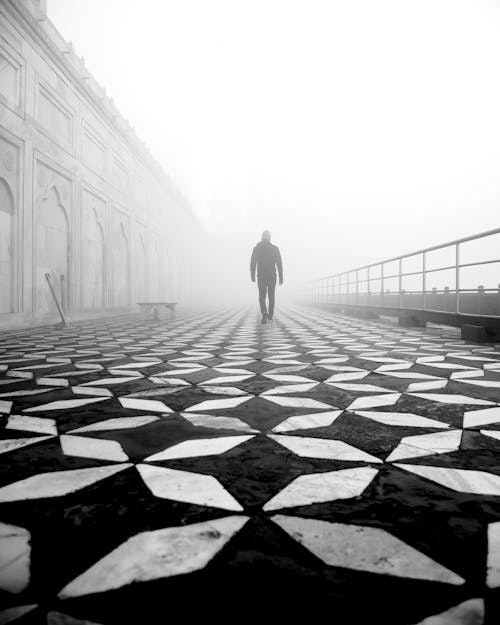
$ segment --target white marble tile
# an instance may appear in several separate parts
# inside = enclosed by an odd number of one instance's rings
[[[450,375],[450,379],[460,381],[465,379],[476,378],[480,378],[484,377],[484,370],[475,370],[473,371],[462,371],[454,372]]]
[[[249,433],[259,433],[259,431],[252,428],[246,423],[237,418],[231,417],[208,415],[199,414],[181,413],[182,416],[193,425],[199,427],[203,427],[215,429],[227,429],[246,432]]]
[[[271,358],[267,358],[263,359],[263,362],[267,362],[271,364],[282,365],[296,365],[305,364],[301,362],[301,361],[290,358],[285,358],[269,357]]]
[[[355,411],[355,414],[386,425],[404,427],[422,427],[431,428],[448,429],[450,425],[424,416],[407,413],[388,412],[368,411]]]
[[[137,468],[142,478],[155,497],[161,498],[204,506],[214,507],[232,511],[243,511],[242,506],[228,492],[214,476],[201,474],[142,464],[138,464]]]
[[[242,396],[247,395],[245,396],[251,395],[246,391],[242,390],[236,387],[220,386],[212,386],[208,385],[202,387],[204,391],[211,394],[220,395],[224,395],[234,397]]]
[[[485,388],[500,389],[500,381],[486,380],[478,380],[462,379],[459,381],[463,384]]]
[[[388,372],[386,373],[392,372],[403,371],[409,369],[413,366],[413,363],[407,362],[403,362],[399,363],[387,364],[377,367],[374,372],[381,373]]]
[[[69,386],[69,380],[65,378],[61,377],[41,377],[36,379],[36,384],[40,386],[59,387],[65,387]]]
[[[202,569],[245,524],[249,517],[237,515],[210,521],[140,533],[130,538],[72,581],[60,591],[59,598],[63,599],[101,592],[118,588],[136,582],[141,582],[184,574]]]
[[[309,367],[307,364],[303,364],[299,365],[294,365],[278,367],[268,370],[265,375],[267,377],[271,375],[285,374],[290,373],[301,371]]]
[[[124,417],[110,418],[85,426],[79,427],[68,432],[70,434],[97,431],[105,431],[137,428],[159,420],[161,418],[157,416],[143,415],[145,416]]]
[[[224,370],[227,368],[241,367],[245,366],[254,362],[254,359],[243,359],[245,360],[241,360],[228,362],[218,364],[215,368],[217,370]]]
[[[359,380],[364,378],[370,373],[367,371],[360,371],[358,372],[350,372],[338,373],[331,376],[324,382],[327,383],[337,383],[346,382],[354,380]]]
[[[401,392],[400,393],[383,394],[376,396],[360,397],[356,399],[348,406],[348,410],[353,411],[372,408],[390,406],[396,404],[401,396]]]
[[[369,384],[365,384],[337,383],[327,383],[328,385],[343,390],[351,392],[366,393],[393,393],[392,389],[388,389],[381,387]]]
[[[355,497],[361,494],[372,481],[378,473],[376,469],[369,467],[362,467],[314,474],[300,475],[263,506],[265,511],[274,510],[289,507],[300,506]]]
[[[204,369],[197,367],[198,368],[191,367],[193,368],[180,368],[162,372],[160,377],[168,377],[173,376],[173,377],[189,375],[203,370]]]
[[[486,583],[489,588],[496,588],[500,587],[500,523],[498,520],[497,522],[489,523],[487,531],[488,546],[487,555],[487,578]]]
[[[438,614],[430,616],[421,621],[416,625],[483,625],[485,613],[484,603],[484,599],[480,598],[474,598],[465,601]]]
[[[231,376],[235,376],[240,375],[245,376],[252,377],[256,375],[255,373],[249,370],[240,368],[232,368],[228,367],[224,368],[215,367],[211,370],[218,374],[222,374]]]
[[[278,374],[270,374],[266,373],[262,376],[273,381],[287,383],[304,384],[311,383],[311,379],[303,376],[294,375]]]
[[[314,382],[309,381],[309,383],[305,384],[281,385],[267,390],[262,393],[261,392],[261,396],[276,395],[281,395],[293,393],[306,393],[310,391],[320,383]]]
[[[50,435],[48,436],[43,436],[12,439],[0,439],[0,454],[6,453],[12,451],[49,439],[54,437]]]
[[[404,437],[399,444],[386,459],[386,462],[391,462],[403,459],[420,457],[435,454],[451,453],[458,450],[460,447],[462,435],[462,430],[450,430],[443,432],[433,433]]]
[[[173,411],[162,402],[157,400],[148,400],[124,397],[118,399],[124,408],[136,410],[141,410],[149,412],[154,412],[169,413]]]
[[[35,375],[31,372],[27,371],[19,371],[11,370],[13,371],[8,371],[6,375],[13,378],[24,379],[33,379]]]
[[[449,394],[444,393],[440,394],[422,393],[409,393],[409,395],[441,403],[461,405],[494,405],[494,402],[461,395]]]
[[[0,400],[0,413],[5,413],[10,414],[12,407],[13,402],[12,401],[4,400]]]
[[[482,409],[474,411],[468,411],[464,413],[463,427],[466,428],[477,427],[494,423],[500,422],[500,407],[493,407],[495,408]]]
[[[31,556],[30,537],[30,532],[24,528],[6,524],[0,522],[0,589],[8,592],[17,594],[25,590],[29,583],[30,577],[30,562]]]
[[[135,361],[131,363],[114,366],[113,369],[119,370],[134,369],[138,369],[147,368],[158,364],[162,364],[163,361],[156,359],[157,360],[143,361]]]
[[[0,394],[0,397],[19,397],[36,395],[46,393],[56,389],[52,388],[37,388],[39,389],[13,391]]]
[[[130,376],[126,377],[122,377],[102,378],[92,381],[81,384],[80,386],[86,387],[97,386],[106,386],[127,383],[142,379],[142,376]]]
[[[433,361],[431,362],[422,362],[419,364],[427,365],[433,368],[437,368],[449,370],[460,370],[464,371],[469,370],[476,370],[476,368],[469,366],[446,362],[437,362]],[[421,359],[417,359],[418,363]]]
[[[268,437],[285,447],[294,453],[302,457],[319,458],[333,460],[358,461],[377,463],[381,463],[381,460],[363,451],[340,440],[316,438],[311,438],[300,436],[277,435],[269,434]]]
[[[27,604],[29,605],[16,606],[0,611],[0,625],[6,625],[15,621],[37,608],[39,604]],[[50,623],[50,625],[56,625],[51,623]]]
[[[189,412],[202,412],[206,410],[220,410],[234,408],[245,402],[249,401],[254,396],[244,396],[242,397],[233,397],[221,399],[207,400],[191,406],[184,411]]]
[[[323,412],[291,417],[285,420],[272,429],[273,432],[284,432],[302,429],[309,429],[330,426],[342,414],[343,410],[340,410]]]
[[[499,440],[500,440],[500,431],[486,430],[480,430],[480,432],[481,434],[494,439]]]
[[[310,409],[329,409],[334,408],[330,405],[310,398],[275,396],[268,396],[262,395],[261,398],[284,407],[288,407]]]
[[[247,436],[232,436],[203,439],[187,440],[170,447],[160,452],[145,458],[145,461],[159,461],[173,459],[215,455],[219,455],[254,437],[249,435]]]
[[[349,356],[338,356],[336,357],[328,358],[317,360],[314,364],[323,368],[329,369],[329,365],[333,365],[338,363],[345,362],[349,360]]]
[[[95,396],[104,397],[112,397],[113,395],[112,391],[106,388],[76,386],[75,386],[71,388],[73,394],[78,395],[87,395],[97,397]]]
[[[408,365],[412,366],[414,364],[402,359],[394,358],[385,356],[365,355],[360,355],[359,358],[365,360],[387,364]]]
[[[88,370],[92,371],[93,370],[102,370],[103,366],[97,363],[95,363],[95,364],[82,361],[79,361],[74,363],[75,369]]]
[[[57,435],[57,430],[56,421],[53,419],[37,417],[33,417],[24,415],[11,415],[8,419],[5,430],[19,430],[51,435]]]
[[[213,385],[222,384],[220,385],[229,384],[234,384],[256,376],[252,374],[249,375],[230,376],[223,376],[212,378],[208,380],[203,381],[199,383],[200,386],[207,385]]]
[[[133,465],[129,463],[100,467],[95,467],[82,469],[48,472],[35,475],[7,485],[0,488],[0,502],[9,502],[43,498],[60,496],[77,491],[96,482],[111,476]]]
[[[417,392],[422,391],[443,389],[446,388],[448,381],[446,380],[434,380],[436,381],[420,382],[410,383],[407,389],[407,392]]]
[[[61,435],[60,440],[62,452],[66,455],[79,457],[90,458],[120,462],[125,462],[129,459],[119,442],[112,440],[100,439],[69,435]]]
[[[86,405],[98,402],[106,401],[108,398],[97,398],[93,398],[85,399],[81,399],[61,400],[52,402],[38,406],[23,410],[23,412],[49,411],[54,410],[67,410],[73,408],[77,408]]]
[[[464,579],[383,529],[337,523],[279,515],[271,518],[291,536],[324,562],[330,566],[339,567],[399,577],[426,580],[457,585],[464,584]]]
[[[409,472],[459,492],[471,494],[500,496],[500,476],[495,475],[484,471],[480,471],[429,466],[395,463],[394,465]]]

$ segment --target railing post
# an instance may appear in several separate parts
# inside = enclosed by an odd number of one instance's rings
[[[455,312],[458,313],[460,312],[460,248],[458,242],[455,247],[456,247],[455,252],[455,258],[456,268],[455,266],[456,274],[455,280],[456,282],[456,293]]]
[[[422,273],[423,279],[422,283],[423,289],[423,308],[425,311],[426,307],[427,298],[426,287],[426,252],[423,252],[422,259]]]
[[[398,307],[401,308],[402,300],[402,260],[400,257],[399,261],[398,274]]]
[[[380,266],[381,268],[381,304],[383,307],[384,303],[384,265],[382,262]]]

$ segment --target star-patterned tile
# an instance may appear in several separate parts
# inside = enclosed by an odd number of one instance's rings
[[[127,315],[71,325],[65,329],[44,327],[3,333],[0,344],[0,623],[67,625],[108,625],[158,621],[155,615],[170,613],[186,611],[185,596],[195,597],[205,617],[214,615],[211,606],[234,603],[233,616],[248,603],[248,592],[280,598],[281,615],[299,605],[328,607],[340,623],[370,622],[388,625],[478,625],[500,619],[500,439],[500,344],[474,345],[441,328],[403,328],[386,321],[367,321],[298,306],[278,310],[273,324],[261,325],[254,310],[180,311],[167,322],[146,322]]]

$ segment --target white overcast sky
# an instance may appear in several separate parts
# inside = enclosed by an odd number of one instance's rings
[[[284,255],[286,276],[294,281],[335,272],[500,225],[500,1],[491,0],[48,0],[48,15],[66,39],[71,41],[91,72],[173,178],[212,232],[217,231],[222,247],[246,273],[250,249],[267,227]]]

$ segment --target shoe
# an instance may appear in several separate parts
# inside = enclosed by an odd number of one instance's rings
[[[266,324],[267,322],[268,317],[267,313],[263,313],[262,316],[261,322],[262,324]]]
[[[268,316],[268,320],[269,322],[273,322],[273,316],[269,315]]]

